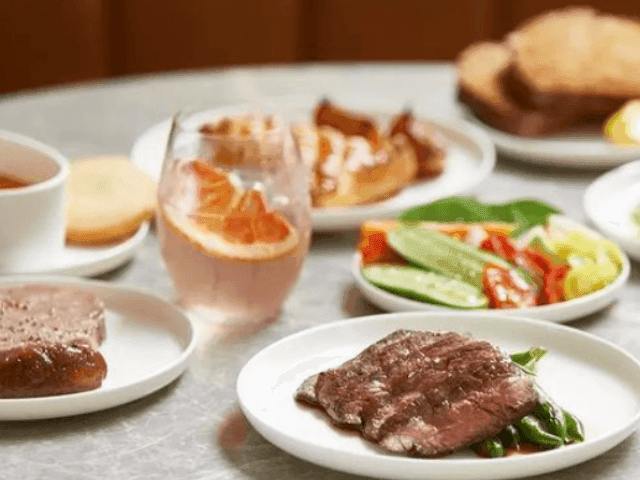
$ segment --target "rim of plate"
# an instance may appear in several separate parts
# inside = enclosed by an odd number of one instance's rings
[[[605,220],[597,213],[599,210],[596,206],[599,202],[598,198],[601,194],[601,191],[618,178],[622,178],[631,173],[640,175],[640,159],[620,166],[601,175],[592,182],[587,188],[583,197],[583,206],[586,213],[589,218],[598,229],[605,234],[612,237],[619,243],[624,245],[629,242],[640,243],[640,236],[636,239],[630,238],[622,233],[613,225]]]

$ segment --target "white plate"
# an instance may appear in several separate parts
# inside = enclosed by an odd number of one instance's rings
[[[500,317],[491,313],[434,313],[414,312],[348,319],[305,330],[281,340],[264,349],[247,362],[238,377],[237,392],[241,408],[256,430],[272,443],[295,456],[332,469],[379,478],[450,480],[492,480],[531,476],[571,466],[597,456],[621,442],[635,430],[640,420],[640,363],[621,349],[596,337],[565,326],[525,319]],[[537,378],[540,385],[559,405],[583,420],[587,440],[581,444],[534,454],[495,459],[480,459],[467,450],[442,459],[408,458],[382,453],[355,434],[337,430],[316,410],[300,406],[294,399],[294,393],[305,378],[354,357],[366,347],[398,328],[456,331],[489,341],[509,352],[521,351],[534,346],[544,346],[549,352],[537,366]]]
[[[98,411],[130,402],[150,394],[171,382],[183,373],[187,366],[188,359],[195,346],[194,330],[188,318],[178,309],[155,295],[143,291],[98,281],[77,280],[63,277],[18,276],[0,279],[0,285],[30,283],[63,285],[90,291],[104,300],[106,307],[106,338],[99,350],[106,360],[108,371],[102,386],[95,390],[65,395],[20,399],[0,399],[0,420],[28,420],[61,417]]]
[[[498,152],[507,156],[530,163],[576,168],[593,169],[610,168],[640,158],[640,148],[617,146],[608,141],[597,131],[585,132],[584,130],[554,135],[542,138],[535,138],[513,135],[500,131],[489,126],[476,117],[464,106],[460,104],[461,117],[480,128],[488,135],[495,145]]]
[[[66,246],[61,254],[50,258],[49,263],[39,265],[37,272],[30,269],[15,269],[11,271],[0,271],[0,275],[29,274],[63,275],[87,277],[99,275],[114,269],[130,260],[142,243],[147,235],[150,227],[149,222],[144,222],[138,230],[135,235],[120,243],[114,245],[90,247]]]
[[[393,218],[405,209],[444,197],[470,192],[489,176],[495,166],[495,149],[487,135],[480,129],[466,122],[446,123],[429,121],[442,136],[447,146],[446,171],[437,178],[426,180],[404,189],[397,195],[387,200],[368,205],[339,208],[313,209],[313,223],[315,231],[328,231],[342,229],[357,229],[366,218]],[[289,96],[266,100],[262,103],[247,104],[199,112],[195,116],[203,120],[222,114],[230,114],[257,110],[277,112],[288,122],[311,119],[311,113],[320,100],[316,97],[302,96]],[[136,166],[155,178],[159,178],[170,126],[170,118],[144,132],[135,142],[130,154],[130,159]],[[363,99],[345,98],[335,100],[336,104],[361,112],[379,112],[375,115],[381,121],[401,111],[403,107],[380,99]]]
[[[616,300],[622,289],[628,280],[630,273],[630,263],[627,257],[623,255],[623,267],[619,276],[611,283],[602,289],[587,295],[570,300],[553,304],[517,309],[494,309],[495,314],[510,317],[525,317],[554,322],[568,322],[588,315],[604,308]],[[357,252],[352,259],[352,273],[358,287],[366,298],[381,309],[392,312],[427,311],[441,312],[452,310],[449,308],[413,300],[384,290],[368,282],[361,273],[361,256]]]
[[[587,215],[599,230],[616,242],[631,256],[640,261],[640,228],[632,221],[631,214],[640,204],[640,161],[636,161],[617,168],[601,176],[592,183],[587,189],[584,196],[584,208]]]

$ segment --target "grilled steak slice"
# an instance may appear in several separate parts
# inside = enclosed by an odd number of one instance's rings
[[[360,429],[364,437],[388,452],[419,456],[441,456],[471,445],[494,435],[507,425],[530,413],[536,406],[538,399],[531,378],[488,342],[475,340],[455,332],[431,332],[398,330],[370,346],[356,357],[340,366],[310,377],[299,388],[295,399],[322,407],[333,422],[339,425]]]

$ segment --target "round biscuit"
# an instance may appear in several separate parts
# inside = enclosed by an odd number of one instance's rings
[[[151,177],[139,170],[125,157],[98,157],[74,161],[72,164],[67,186],[67,242],[71,244],[96,245],[119,242],[133,235],[144,221],[150,220],[154,217],[156,202],[156,183]]]

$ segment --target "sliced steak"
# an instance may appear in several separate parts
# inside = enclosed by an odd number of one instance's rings
[[[431,332],[398,330],[368,347],[356,357],[340,366],[310,377],[301,386],[296,395],[297,400],[321,406],[335,424],[360,429],[364,437],[389,452],[420,456],[441,456],[468,446],[494,435],[507,425],[514,422],[532,411],[538,400],[532,379],[488,342],[476,340],[454,332]]]

